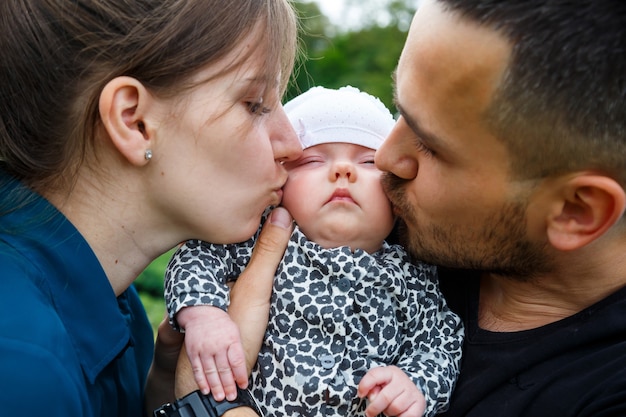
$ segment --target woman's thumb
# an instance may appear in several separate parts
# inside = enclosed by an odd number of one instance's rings
[[[293,228],[292,218],[289,212],[283,207],[277,207],[271,213],[264,225],[257,241],[248,267],[253,266],[256,271],[262,273],[271,271],[272,276],[283,256]],[[268,270],[260,270],[256,268],[268,268]]]

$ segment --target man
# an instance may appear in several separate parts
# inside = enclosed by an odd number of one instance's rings
[[[466,326],[463,366],[447,416],[626,416],[626,219],[626,11],[623,1],[549,1],[427,0],[421,6],[414,19],[396,72],[396,96],[401,118],[376,155],[376,166],[388,172],[383,184],[405,226],[406,247],[417,258],[453,269],[441,281],[450,306],[462,316]]]
[[[463,365],[448,416],[625,416],[626,412],[626,229],[624,214],[626,206],[626,4],[621,0],[548,1],[424,0],[412,24],[396,73],[396,96],[401,119],[375,157],[378,167],[387,172],[385,187],[405,228],[405,243],[415,257],[450,268],[442,283],[450,305],[464,318],[466,330]],[[262,267],[248,267],[249,277],[270,272],[282,255],[280,242],[286,242],[290,230],[269,225],[257,260]],[[246,285],[253,288],[253,279],[238,280],[240,302],[232,300],[233,311],[245,325]]]

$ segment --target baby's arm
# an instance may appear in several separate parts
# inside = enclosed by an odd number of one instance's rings
[[[226,398],[233,399],[236,395],[236,385],[245,388],[249,379],[238,328],[225,311],[230,301],[228,282],[238,276],[248,261],[253,244],[252,240],[236,245],[215,245],[205,242],[194,240],[185,243],[175,252],[166,269],[165,292],[166,303],[172,325],[185,330],[185,345],[196,383],[204,393],[212,392],[217,401]]]
[[[421,388],[426,400],[426,410],[425,415],[430,416],[447,409],[460,370],[461,354],[464,332],[460,318],[449,309],[440,289],[436,267],[426,264],[409,264],[411,278],[407,282],[409,291],[410,303],[417,310],[410,313],[410,319],[405,330],[405,341],[402,349],[403,354],[396,364]]]
[[[463,329],[460,319],[448,307],[439,289],[437,272],[434,266],[421,263],[413,264],[407,260],[403,265],[406,277],[407,295],[405,317],[402,330],[403,342],[400,349],[401,355],[395,363],[422,393],[426,403],[425,416],[432,416],[439,412],[446,410],[459,373],[463,338]],[[372,384],[367,380],[365,376],[365,384]]]
[[[383,366],[370,369],[362,379],[358,386],[358,391],[357,393],[360,398],[367,398],[369,403],[365,411],[366,417],[374,417],[382,413],[388,416],[407,417],[420,417],[424,415],[426,404],[425,397],[406,373],[396,366]]]

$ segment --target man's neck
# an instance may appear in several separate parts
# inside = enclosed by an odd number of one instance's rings
[[[611,275],[603,275],[601,271],[588,270],[577,274],[569,270],[567,274],[543,276],[529,281],[522,281],[507,277],[490,274],[486,274],[481,278],[480,289],[478,319],[479,326],[483,329],[496,332],[510,332],[528,330],[544,326],[574,315],[608,296],[626,285],[626,273]]]

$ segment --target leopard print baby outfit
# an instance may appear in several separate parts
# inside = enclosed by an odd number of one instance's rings
[[[253,373],[251,388],[265,416],[364,416],[365,401],[356,396],[357,385],[368,370],[376,366],[396,365],[405,371],[426,396],[428,417],[446,408],[459,370],[462,340],[462,329],[459,318],[449,310],[439,290],[435,267],[422,263],[412,264],[402,247],[384,243],[383,248],[372,255],[358,249],[354,253],[347,247],[324,249],[307,239],[296,226],[275,278],[268,326],[263,346]],[[212,305],[226,309],[229,302],[227,282],[236,279],[248,263],[256,235],[251,240],[239,245],[214,245],[199,241],[189,241],[176,252],[168,266],[166,274],[166,300],[172,324],[176,326],[175,315],[183,306]]]

